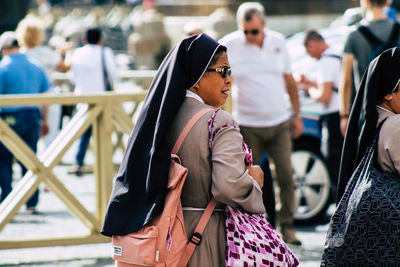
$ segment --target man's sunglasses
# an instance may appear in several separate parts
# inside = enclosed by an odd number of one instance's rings
[[[244,34],[246,35],[250,34],[254,35],[258,35],[259,34],[259,30],[258,29],[255,29],[251,30],[243,30]]]
[[[225,67],[210,69],[205,70],[208,72],[217,72],[221,74],[222,78],[227,78],[227,76],[231,77],[231,68],[226,66],[223,66]]]

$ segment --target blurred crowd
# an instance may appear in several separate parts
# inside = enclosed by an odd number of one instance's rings
[[[232,70],[233,116],[238,123],[245,141],[253,148],[255,162],[260,162],[264,153],[275,166],[282,205],[279,221],[284,240],[289,243],[300,245],[293,224],[293,216],[295,208],[293,176],[290,165],[290,155],[292,147],[292,140],[300,137],[303,130],[298,90],[325,106],[320,118],[321,127],[325,127],[328,133],[326,158],[330,175],[337,186],[339,195],[345,190],[338,179],[343,144],[353,100],[361,84],[361,80],[371,60],[381,53],[371,56],[379,44],[387,48],[398,45],[400,37],[397,21],[397,11],[392,8],[390,0],[360,0],[359,21],[353,23],[341,51],[334,50],[317,29],[310,29],[305,33],[303,45],[308,55],[318,61],[317,73],[311,77],[305,72],[293,77],[289,51],[293,47],[286,47],[284,35],[268,29],[267,19],[260,4],[245,6],[237,14],[238,30],[214,38],[227,47],[227,54]],[[51,14],[52,5],[62,4],[62,0],[40,0],[38,4],[38,16],[28,15],[20,21],[15,31],[4,32],[0,37],[1,60],[0,65],[0,94],[18,94],[56,92],[56,87],[52,85],[52,72],[70,72],[75,94],[93,94],[112,90],[113,84],[119,79],[119,71],[124,68],[131,69],[140,66],[139,53],[150,54],[154,57],[147,61],[149,68],[156,69],[171,48],[170,40],[162,29],[154,48],[144,41],[154,33],[146,27],[140,27],[144,12],[140,9],[142,1],[125,1],[136,9],[130,12],[115,8],[102,18],[102,12],[96,10],[83,17],[77,10],[65,16],[53,21],[45,14]],[[62,117],[71,115],[74,107],[53,105],[49,107],[17,107],[0,109],[0,115],[21,137],[33,151],[37,152],[37,142],[41,136],[46,147],[52,142],[62,126]],[[13,156],[0,144],[0,185],[2,202],[11,190]],[[74,165],[70,172],[79,176],[84,173],[84,159],[91,135],[90,127],[81,138]],[[204,25],[193,19],[183,27],[182,38],[205,32]],[[36,213],[39,191],[27,203],[27,211]],[[275,203],[264,199],[264,204],[270,212],[269,217],[274,219]],[[231,69],[216,68],[210,70],[220,73],[223,78],[230,77]],[[263,186],[264,195],[273,195],[273,186]],[[289,95],[291,111],[286,110],[285,93]],[[117,54],[121,52],[130,59],[119,62]],[[107,1],[93,0],[94,4],[102,4]],[[22,165],[22,175],[28,170]],[[23,125],[30,120],[31,126]],[[138,56],[133,61],[132,53]],[[264,168],[270,169],[267,163]],[[134,44],[130,47],[129,40]]]

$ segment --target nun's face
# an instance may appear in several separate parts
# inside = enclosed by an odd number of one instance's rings
[[[229,93],[231,83],[230,68],[226,51],[220,55],[218,60],[214,66],[210,66],[198,83],[194,86],[191,90],[200,96],[205,103],[216,108],[220,107],[224,105],[228,96],[228,91]]]

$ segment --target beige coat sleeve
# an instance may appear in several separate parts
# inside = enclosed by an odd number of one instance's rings
[[[251,177],[246,169],[244,161],[246,154],[242,148],[243,139],[238,127],[231,116],[231,115],[222,110],[218,112],[214,122],[213,132],[215,133],[212,144],[212,151],[211,155],[212,165],[212,184],[211,191],[216,200],[222,203],[235,207],[240,206],[249,212],[258,213],[265,213],[265,209],[262,198],[262,192],[258,186],[256,186],[256,181]]]
[[[400,174],[400,144],[399,140],[400,132],[400,114],[399,114],[389,116],[382,127],[379,138],[378,143],[378,162],[381,168],[386,172],[395,173]]]

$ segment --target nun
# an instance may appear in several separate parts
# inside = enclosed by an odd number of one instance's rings
[[[365,73],[350,114],[349,123],[346,134],[342,154],[338,185],[337,198],[338,204],[342,197],[348,182],[354,171],[361,160],[376,134],[377,127],[383,120],[384,122],[380,131],[377,147],[377,162],[382,171],[394,174],[400,174],[400,144],[399,140],[400,132],[400,94],[399,90],[400,70],[400,52],[399,48],[393,48],[383,52],[383,53],[370,63],[369,67]]]
[[[128,234],[138,230],[161,212],[163,208],[169,168],[171,150],[184,126],[199,111],[210,107],[217,109],[225,103],[229,93],[231,82],[231,71],[225,47],[205,34],[201,34],[186,38],[170,51],[159,68],[151,85],[138,120],[131,134],[125,154],[114,184],[102,231],[107,236]],[[249,167],[245,165],[246,152],[242,148],[243,140],[237,124],[229,113],[222,110],[208,112],[196,123],[185,139],[178,153],[183,165],[188,169],[188,175],[181,196],[185,225],[188,237],[192,235],[202,213],[213,196],[218,203],[203,233],[202,240],[190,260],[188,266],[225,266],[225,219],[224,206],[241,207],[250,212],[265,213],[262,196],[263,173],[259,166]],[[209,124],[210,117],[214,123]]]

